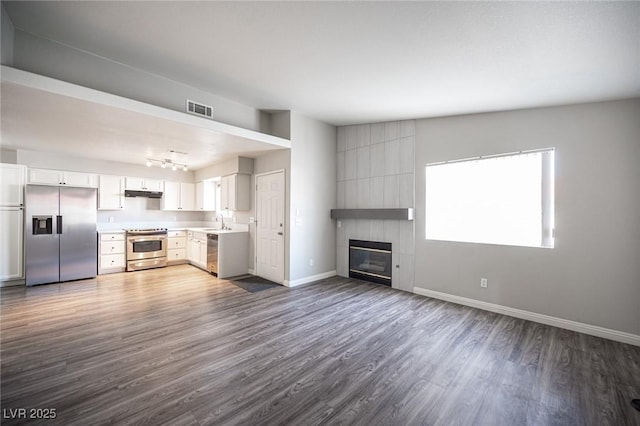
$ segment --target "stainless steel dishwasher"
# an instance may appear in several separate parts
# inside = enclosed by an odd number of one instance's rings
[[[207,270],[212,274],[216,276],[218,275],[218,234],[207,234]]]

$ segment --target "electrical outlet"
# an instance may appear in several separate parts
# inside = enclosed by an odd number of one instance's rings
[[[309,266],[313,266],[314,262],[313,259],[309,259]]]
[[[480,282],[480,286],[483,288],[487,288],[488,286],[488,279],[486,278],[481,278]]]

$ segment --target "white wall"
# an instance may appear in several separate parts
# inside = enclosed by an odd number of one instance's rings
[[[210,165],[197,170],[194,175],[195,181],[200,181],[236,173],[249,174],[253,174],[254,166],[254,159],[243,157],[236,157],[228,160]]]
[[[640,99],[623,101],[418,120],[416,127],[416,286],[422,288],[640,335]],[[556,147],[556,244],[554,249],[528,248],[425,240],[424,212],[425,198],[425,163],[546,147]],[[488,277],[489,289],[480,289],[480,277]]]
[[[143,228],[144,227],[181,227],[187,224],[199,224],[203,222],[210,222],[208,214],[204,212],[195,211],[191,212],[183,211],[165,211],[161,210],[161,199],[155,199],[143,197],[126,197],[124,210],[98,210],[97,215],[97,223],[101,229]]]
[[[0,149],[0,163],[17,164],[17,151],[12,149]]]
[[[14,48],[14,38],[15,30],[11,20],[5,10],[4,5],[0,4],[1,13],[0,32],[1,30],[0,43],[0,63],[9,66],[13,66]]]
[[[270,123],[270,134],[289,140],[291,136],[291,115],[290,111],[275,111],[270,113],[271,120]]]
[[[291,138],[290,207],[290,225],[289,242],[290,250],[289,281],[303,280],[308,277],[335,271],[335,228],[330,216],[330,210],[336,206],[336,127],[303,116],[292,111],[291,116]],[[312,258],[313,266],[308,263]]]
[[[261,120],[269,122],[259,110],[218,96],[214,94],[147,72],[51,41],[16,29],[13,48],[13,67],[128,98],[178,111],[185,112],[186,98],[213,106],[215,120],[221,122],[253,130],[260,131]]]

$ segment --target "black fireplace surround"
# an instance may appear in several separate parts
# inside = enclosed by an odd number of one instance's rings
[[[357,240],[349,240],[349,277],[355,278],[384,285],[391,286],[392,282],[392,243]]]

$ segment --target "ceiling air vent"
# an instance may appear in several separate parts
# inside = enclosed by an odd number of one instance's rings
[[[187,112],[196,115],[212,119],[213,115],[213,108],[210,106],[192,101],[187,99]]]

